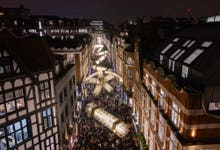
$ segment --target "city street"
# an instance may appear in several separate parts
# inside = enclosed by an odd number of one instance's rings
[[[97,41],[98,46],[93,50],[91,58],[92,58],[91,72],[88,79],[86,83],[87,91],[87,96],[84,103],[80,114],[80,118],[78,118],[78,125],[79,129],[78,134],[78,141],[74,145],[74,149],[96,150],[98,149],[102,150],[106,149],[127,150],[132,150],[139,149],[139,141],[136,133],[132,123],[132,112],[131,108],[127,105],[123,103],[123,98],[120,90],[117,89],[117,87],[121,86],[120,78],[111,73],[112,67],[113,65],[108,57],[108,52],[107,47],[101,44],[99,39]],[[106,111],[110,116],[114,117],[117,121],[113,122],[112,128],[108,127],[111,120],[106,119],[106,117],[102,118],[105,120],[98,121],[95,117],[96,110],[93,112],[95,116],[90,116],[86,111],[85,106],[92,103],[96,103],[93,105],[97,105],[96,108],[98,107]],[[119,137],[116,133],[116,129],[120,121],[125,127],[120,128],[129,131],[122,131],[126,135]],[[103,124],[100,122],[107,122],[107,125]],[[104,113],[100,115],[104,115]]]

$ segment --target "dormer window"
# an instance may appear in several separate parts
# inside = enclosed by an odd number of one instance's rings
[[[179,38],[176,38],[172,41],[175,42],[179,41]]]
[[[163,54],[167,52],[173,45],[172,43],[168,44],[161,52]]]
[[[206,41],[201,44],[202,47],[207,47],[205,48],[212,46],[210,45],[214,42],[208,41]]]
[[[190,64],[200,55],[202,54],[204,50],[202,49],[197,49],[183,61],[186,62],[184,63]]]

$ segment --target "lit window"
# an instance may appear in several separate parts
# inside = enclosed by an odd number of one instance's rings
[[[163,62],[163,55],[160,55],[160,64],[164,63]]]
[[[178,150],[178,146],[177,148],[178,142],[176,138],[171,131],[170,135],[170,139],[169,150]]]
[[[179,127],[180,123],[180,109],[173,101],[172,106],[172,114],[171,118],[172,122],[177,126],[175,127]]]
[[[43,111],[43,121],[44,129],[47,129],[53,126],[53,119],[52,110],[53,109],[49,108]]]
[[[220,15],[216,16],[215,17],[215,22],[220,22]]]
[[[161,109],[165,110],[166,106],[166,96],[163,90],[160,90],[159,101],[159,105]]]
[[[179,49],[173,53],[170,57],[170,58],[174,58],[181,50],[182,49]]]
[[[162,145],[165,138],[166,140],[165,133],[165,126],[164,121],[161,115],[159,117],[158,130],[158,134],[159,138],[162,143]]]
[[[13,91],[9,91],[5,93],[0,94],[0,115],[2,115],[6,113],[7,111],[7,113],[15,111],[21,109],[25,107],[24,96],[23,92],[23,88],[21,89],[17,89]],[[3,97],[4,94],[5,100]]]
[[[145,84],[148,89],[149,87],[149,76],[150,75],[146,74],[146,79]]]
[[[151,90],[152,95],[155,97],[156,97],[156,85],[154,81],[152,81]]]
[[[37,30],[35,29],[29,29],[28,32],[31,33],[37,33]]]
[[[188,67],[184,65],[182,67],[182,74],[181,74],[183,78],[188,78]]]
[[[216,110],[220,110],[220,102],[210,102],[209,105],[209,110],[212,111]]]
[[[151,103],[151,106],[150,119],[153,126],[155,125],[155,119],[156,121],[155,114],[155,107],[153,103]]]
[[[175,70],[175,61],[174,61],[170,59],[169,60],[169,64],[168,68],[174,72]]]
[[[183,47],[186,47],[191,41],[192,40],[187,40],[183,45]]]
[[[49,81],[44,81],[40,83],[40,92],[41,100],[44,100],[50,98],[50,92]]]
[[[186,46],[189,48],[197,41],[192,41]]]
[[[179,54],[174,57],[174,60],[176,60],[180,58],[185,52],[185,50],[182,50]]]
[[[47,139],[46,140],[45,142],[46,150],[55,150],[54,139],[53,135],[52,137],[51,137]]]
[[[27,139],[31,136],[28,125],[28,123],[27,119],[23,119],[19,121],[7,126],[4,128],[0,129],[0,149],[10,149],[26,140]]]
[[[179,38],[176,38],[172,41],[175,42],[179,41]]]
[[[201,46],[203,47],[207,47],[212,46],[210,45],[214,42],[208,41],[206,41],[202,43]]]
[[[40,31],[40,37],[44,36],[43,35],[42,31]]]
[[[42,24],[40,20],[38,23],[38,24],[40,31],[42,28]]]
[[[172,43],[168,44],[161,52],[163,54],[167,52],[173,45]]]
[[[208,17],[206,21],[207,22],[215,22],[215,17]]]
[[[185,63],[190,64],[201,54],[202,54],[204,50],[200,49],[196,49],[193,53],[184,60]]]

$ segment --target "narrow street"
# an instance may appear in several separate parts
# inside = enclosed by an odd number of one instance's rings
[[[78,119],[78,141],[74,145],[74,149],[79,150],[134,150],[139,149],[139,141],[132,122],[132,111],[130,107],[126,104],[125,104],[122,96],[121,91],[118,87],[122,86],[121,79],[117,77],[115,73],[111,72],[113,64],[108,56],[108,51],[105,45],[104,46],[98,38],[93,50],[91,56],[92,61],[90,73],[85,85],[87,89],[87,96],[85,99],[80,115]],[[109,120],[102,114],[103,121],[98,120],[96,116],[91,116],[86,111],[86,107],[92,104],[106,112],[109,116],[113,118],[118,121],[112,122]],[[120,132],[124,133],[122,134],[124,135],[120,136]],[[95,114],[96,110],[91,113]],[[119,124],[122,126],[118,129]],[[119,134],[117,135],[117,130]],[[112,126],[109,124],[112,123]],[[105,123],[101,122],[107,122]]]

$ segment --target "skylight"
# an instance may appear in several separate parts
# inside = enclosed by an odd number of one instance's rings
[[[178,38],[176,38],[172,41],[175,42],[176,42],[180,39]]]
[[[183,45],[183,47],[186,47],[191,41],[192,40],[187,40]]]
[[[197,41],[192,41],[186,46],[189,48]]]
[[[170,58],[174,58],[181,50],[182,49],[179,49],[173,53],[170,57]]]
[[[163,54],[167,52],[173,45],[172,43],[168,44],[161,52]]]
[[[181,57],[184,52],[185,54],[185,50],[182,50],[179,54],[175,56],[174,60],[176,60]]]
[[[210,45],[214,42],[208,41],[206,41],[202,43],[201,46],[203,47],[207,47],[212,46]]]
[[[185,63],[190,64],[202,53],[203,53],[204,50],[200,49],[196,49],[195,51],[184,60]]]

